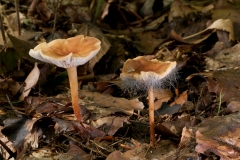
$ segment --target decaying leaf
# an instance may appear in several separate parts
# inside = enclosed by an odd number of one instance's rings
[[[166,122],[160,123],[156,125],[156,133],[163,135],[169,136],[175,138],[179,138],[181,134],[183,126],[182,127],[180,122],[172,121],[170,122]],[[186,123],[181,124],[183,125]]]
[[[192,140],[195,139],[195,134],[193,129],[191,128],[184,127],[182,131],[181,141],[180,142],[179,146],[181,146],[182,147],[178,155],[178,157],[184,159],[184,157],[191,157],[193,159],[198,159],[198,154],[195,150],[195,145],[196,145],[194,141]]]
[[[12,35],[8,34],[9,39],[10,39],[13,46],[16,50],[22,57],[27,59],[33,61],[33,62],[37,60],[33,59],[31,56],[29,56],[28,52],[29,54],[29,50],[33,48],[33,44],[32,46],[28,41],[24,40],[22,40]]]
[[[22,117],[24,118],[11,118],[4,120],[4,127],[1,132],[13,143],[13,147],[16,149],[23,147],[24,140],[28,132],[24,126],[26,122],[30,121],[28,120],[30,119],[26,118]]]
[[[116,110],[123,111],[121,112],[125,113],[129,115],[132,115],[134,109],[138,110],[142,110],[144,107],[143,103],[141,102],[137,99],[128,100],[124,98],[119,98],[113,97],[110,95],[102,94],[95,92],[80,91],[80,94],[91,100],[96,104],[100,106],[109,107],[109,108],[113,108]]]
[[[231,69],[223,71],[219,70],[213,72],[213,78],[215,79],[209,78],[208,81],[208,90],[211,92],[217,93],[216,94],[219,98],[220,96],[221,93],[221,98],[222,102],[226,102],[225,101],[229,102],[233,100],[239,100],[240,98],[239,87],[240,89],[239,82],[240,77],[239,75],[240,69]]]
[[[180,110],[181,106],[182,105],[176,104],[175,104],[171,106],[164,102],[161,107],[160,109],[159,107],[159,109],[155,111],[155,115],[166,115],[164,114],[171,115],[176,113]]]
[[[175,101],[170,104],[170,106],[175,105],[173,104],[178,104],[182,106],[183,106],[183,104],[187,101],[188,95],[187,93],[189,92],[187,90],[183,92]]]
[[[239,59],[240,49],[239,51],[240,44],[236,44],[236,45],[230,48],[223,49],[220,51],[216,52],[213,56],[209,57],[206,57],[206,69],[209,70],[214,70],[219,69],[224,67],[228,69],[228,68],[232,68],[237,67],[240,65],[240,57]]]
[[[0,141],[5,144],[8,148],[9,149],[10,149],[13,154],[16,153],[16,151],[14,147],[13,146],[12,142],[9,141],[7,137],[2,134],[1,131],[3,128],[4,127],[0,126]],[[0,147],[1,153],[1,157],[4,159],[8,159],[12,158],[13,155],[11,155],[11,152],[9,155],[9,151],[5,150],[7,149],[5,148],[1,145]]]
[[[164,89],[155,89],[154,92],[154,96],[156,99],[154,103],[154,106],[155,110],[159,109],[162,105],[163,102],[167,102],[172,98],[173,94],[170,90]]]
[[[175,159],[173,158],[176,153],[175,151],[176,147],[171,141],[167,140],[163,140],[157,143],[156,149],[152,149],[148,144],[144,143],[140,144],[141,145],[136,145],[134,149],[129,150],[121,154],[119,151],[115,151],[110,154],[109,155],[106,160],[118,159],[123,160],[134,159],[138,160],[147,159]]]
[[[229,115],[222,117],[216,117],[209,119],[207,119],[201,123],[196,134],[196,139],[197,145],[195,149],[198,152],[208,155],[209,151],[221,157],[221,159],[239,159],[240,157],[240,147],[239,149],[240,143],[239,136],[240,128],[239,113],[235,114]]]
[[[19,99],[22,100],[24,99],[24,97],[28,96],[28,95],[33,87],[37,84],[40,74],[40,70],[39,70],[36,62],[32,71],[31,71],[25,81],[25,84],[22,94]]]
[[[0,51],[0,73],[2,73],[12,71],[17,67],[17,63],[19,56],[18,54],[14,49],[10,48],[6,48],[1,50]]]
[[[63,157],[66,156],[66,155],[72,158],[72,159],[76,159],[87,160],[91,159],[91,155],[86,153],[86,152],[79,147],[71,141],[70,142],[70,148],[67,153],[63,154],[65,155],[59,158],[61,159],[62,158],[66,159]]]
[[[109,117],[105,117],[98,119],[97,120],[92,122],[92,126],[95,126],[93,127],[98,128],[104,125],[105,131],[108,135],[114,135],[117,130],[122,127],[123,127],[123,122],[128,123],[127,119],[130,117],[119,117],[111,116]]]
[[[5,102],[7,102],[8,101],[6,95],[11,99],[11,98],[15,96],[21,87],[20,84],[12,79],[4,79],[6,80],[0,79],[0,101]]]
[[[232,101],[227,105],[226,112],[231,113],[237,112],[240,111],[240,101]]]

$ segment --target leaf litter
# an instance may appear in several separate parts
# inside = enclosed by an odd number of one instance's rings
[[[151,0],[135,1],[128,0],[120,1],[72,1],[20,1],[18,5],[5,1],[1,2],[0,65],[0,105],[1,133],[0,141],[1,158],[6,159],[108,159],[204,159],[239,159],[240,155],[238,130],[239,126],[239,73],[238,43],[240,35],[238,29],[239,27],[237,1],[188,1],[184,0],[162,1]],[[66,71],[51,64],[46,64],[32,59],[27,53],[38,44],[60,38],[64,39],[79,35],[97,37],[101,42],[101,50],[89,63],[78,67],[77,71],[79,84],[79,105],[88,109],[81,122],[76,122],[73,110]],[[141,55],[149,59],[177,62],[176,75],[169,77],[167,82],[154,88],[154,138],[156,142],[154,148],[149,145],[150,132],[149,128],[148,99],[146,88],[142,88],[135,84],[121,81],[120,76],[124,63],[129,59],[133,59]],[[35,65],[39,70],[33,78],[28,78]],[[17,6],[21,11],[18,22]],[[131,68],[127,72],[135,72]]]

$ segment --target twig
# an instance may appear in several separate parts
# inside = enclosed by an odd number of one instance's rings
[[[99,151],[93,149],[81,143],[75,139],[66,134],[64,134],[62,135],[69,139],[73,141],[83,147],[89,150],[99,154],[104,157],[106,157],[108,156],[103,153]]]
[[[21,26],[20,22],[19,9],[19,0],[15,0],[15,8],[17,16],[18,31],[18,36],[21,36]],[[20,71],[21,62],[21,58],[19,58],[17,62],[18,71],[19,69]]]
[[[114,146],[114,145],[119,143],[123,141],[124,140],[120,140],[110,145],[109,146],[109,147]]]
[[[2,17],[4,17],[6,21],[6,24],[10,32],[10,34],[15,35],[14,31],[7,17],[4,9],[2,9]]]
[[[145,158],[151,146],[148,146],[148,148],[145,153],[144,155],[144,159]]]
[[[15,6],[17,17],[18,31],[18,36],[21,36],[21,29],[20,22],[19,9],[19,0],[15,0]]]
[[[9,159],[13,157],[14,158],[16,158],[16,152],[13,152],[4,142],[0,140],[0,146],[1,144],[3,148],[8,152],[10,156],[9,155]]]
[[[110,153],[112,152],[102,146],[91,140],[89,141],[91,142],[98,147]]]
[[[21,115],[20,115],[15,111],[14,107],[11,102],[7,94],[6,95],[7,99],[9,104],[10,104],[11,108],[14,112],[17,117],[21,117]]]
[[[55,7],[54,16],[54,22],[53,27],[52,34],[55,32],[56,28],[57,12],[58,8],[59,0],[57,0]],[[55,4],[55,1],[54,2]]]
[[[4,44],[5,45],[6,44],[6,40],[4,28],[3,24],[2,13],[0,13],[0,23],[2,36]]]

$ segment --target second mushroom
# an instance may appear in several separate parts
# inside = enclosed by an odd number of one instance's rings
[[[101,47],[101,43],[97,38],[91,37],[84,37],[83,35],[79,35],[74,37],[66,39],[57,39],[52,41],[48,43],[45,42],[38,45],[33,49],[30,50],[29,55],[41,61],[54,64],[58,66],[59,67],[66,68],[68,74],[70,86],[72,100],[72,104],[75,116],[77,120],[77,121],[81,122],[82,120],[82,113],[84,110],[84,108],[79,106],[78,101],[78,86],[77,71],[77,67],[78,65],[82,65],[84,64],[93,58],[99,51]]]
[[[150,145],[155,148],[155,135],[154,114],[154,94],[153,89],[156,88],[163,87],[166,83],[166,81],[171,80],[171,75],[174,75],[174,73],[176,66],[176,62],[172,62],[168,61],[164,62],[159,61],[156,59],[149,60],[147,57],[140,56],[133,59],[128,59],[125,63],[122,70],[120,77],[122,81],[122,86],[123,84],[124,88],[136,90],[148,90],[149,114],[150,136]]]

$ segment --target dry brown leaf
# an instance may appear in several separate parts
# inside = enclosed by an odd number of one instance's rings
[[[137,39],[138,39],[140,40],[134,41],[134,47],[135,45],[137,49],[141,52],[145,54],[151,54],[153,53],[155,48],[161,43],[162,43],[164,39],[159,39],[155,37],[154,38],[155,34],[153,31],[149,31],[145,32],[138,34],[135,35]]]
[[[121,117],[112,116],[108,117],[104,117],[96,120],[97,121],[92,121],[91,125],[96,128],[98,128],[102,126],[103,124],[105,129],[104,131],[109,135],[114,135],[119,128],[123,127],[123,122],[128,123],[128,118],[130,117]]]
[[[196,44],[197,44],[208,38],[213,32],[216,32],[216,30],[220,30],[225,31],[229,33],[229,42],[230,40],[234,41],[234,35],[233,24],[231,20],[227,19],[219,19],[215,21],[208,27],[208,28],[204,30],[190,36],[185,37],[183,38],[185,42],[185,43]]]
[[[70,157],[72,158],[70,159],[78,159],[85,160],[89,160],[91,159],[91,155],[86,153],[86,152],[76,145],[71,141],[68,143],[70,143],[70,147],[68,148],[70,148],[67,153],[64,153],[65,157],[66,155]],[[63,159],[67,160],[66,159],[62,157],[62,159]]]
[[[196,142],[198,143],[195,149],[197,152],[201,153],[206,154],[210,151],[217,155],[221,157],[221,159],[234,159],[236,160],[240,158],[240,147],[239,149],[240,143],[239,137],[240,127],[240,122],[239,118],[240,114],[238,112],[237,114],[233,114],[222,117],[216,117],[209,119],[207,119],[201,123],[196,134]]]
[[[156,133],[158,133],[162,135],[163,134],[169,137],[179,138],[180,137],[183,126],[181,126],[181,123],[176,121],[165,121],[167,122],[160,123],[155,126],[156,130]]]
[[[234,5],[230,6],[232,7],[227,8],[226,6],[219,8],[215,8],[215,9],[211,11],[212,15],[212,18],[214,21],[221,18],[226,17],[232,21],[233,22],[233,26],[235,35],[235,38],[238,39],[240,38],[240,29],[239,31],[240,25],[239,19],[240,13],[239,8],[235,8],[239,5],[232,6]],[[231,4],[226,1],[221,1],[222,5],[224,3]]]
[[[106,159],[107,160],[115,160],[113,159],[120,160],[128,160],[128,158],[123,157],[122,153],[118,151],[113,151],[115,152],[110,153]]]
[[[102,2],[102,6],[105,6],[101,16],[101,19],[104,19],[106,15],[107,16],[109,12],[109,10],[110,4],[114,1],[112,0],[108,0],[107,3],[104,1]]]
[[[8,148],[9,146],[9,148],[12,152],[16,152],[15,148],[13,146],[12,142],[9,141],[7,137],[4,136],[1,132],[1,131],[3,127],[1,125],[0,128],[0,139]],[[0,146],[1,154],[2,158],[5,159],[9,159],[10,155],[4,148],[2,145]]]
[[[195,150],[194,152],[195,146],[195,142],[192,140],[195,139],[195,134],[193,129],[184,127],[182,131],[182,135],[181,140],[179,146],[183,146],[182,147],[178,155],[179,159],[184,159],[184,157],[191,157],[193,159],[198,159],[199,157],[197,152]]]
[[[19,83],[11,79],[0,79],[0,93],[1,93],[6,95],[6,93],[11,100],[12,96],[15,96],[21,87]],[[3,101],[7,101],[7,97],[5,96],[0,96],[0,101],[5,102]]]
[[[33,69],[29,74],[25,81],[26,86],[25,84],[24,89],[19,99],[19,100],[23,100],[24,98],[24,97],[28,96],[28,95],[33,87],[37,84],[40,74],[40,71],[37,66],[37,62],[36,61]]]
[[[223,67],[228,68],[238,67],[240,64],[240,57],[239,59],[240,49],[239,51],[240,44],[236,44],[236,45],[230,48],[224,49],[216,53],[214,54],[216,55],[211,55],[211,57],[206,57],[205,62],[206,60],[206,69],[209,70],[215,70]]]
[[[109,109],[113,108],[114,109],[120,111],[129,115],[132,115],[134,109],[138,110],[142,110],[144,107],[143,103],[141,102],[137,99],[128,100],[124,98],[119,98],[111,96],[112,95],[103,94],[95,92],[89,92],[80,90],[80,95],[85,96],[85,97],[90,99],[91,100],[97,105],[105,107],[109,107]]]
[[[162,105],[163,102],[167,102],[172,98],[173,94],[170,90],[164,89],[155,89],[154,92],[154,96],[156,100],[155,100],[154,104],[154,108],[155,110],[159,109]]]
[[[179,17],[183,18],[188,15],[188,14],[197,12],[197,10],[188,5],[183,5],[182,1],[176,0],[171,4],[170,8],[170,12],[168,17],[168,21],[170,22],[175,18],[181,18]]]
[[[227,106],[226,110],[225,108],[226,112],[231,113],[232,113],[240,111],[240,102],[238,101],[231,101]]]
[[[230,19],[219,19],[215,21],[214,22],[214,23],[206,29],[209,29],[207,30],[211,29],[215,29],[225,31],[229,33],[229,42],[230,40],[234,41],[235,40],[234,36],[233,23]]]
[[[175,101],[170,104],[170,106],[173,106],[174,104],[178,104],[182,106],[183,106],[183,105],[187,100],[188,96],[187,92],[189,91],[187,90],[183,92]]]
[[[239,75],[240,69],[230,69],[225,71],[218,70],[213,72],[213,76],[212,76],[214,79],[209,78],[208,81],[208,88],[209,92],[213,92],[216,93],[216,94],[219,98],[221,93],[221,98],[222,102],[226,102],[225,101],[229,102],[234,100],[235,101],[240,99],[240,95],[239,90],[240,86],[239,85],[240,73]]]

